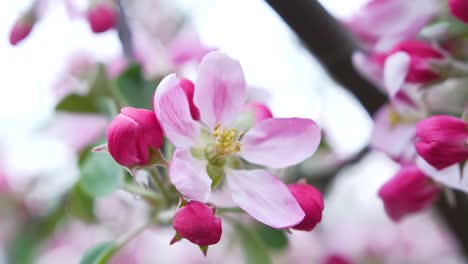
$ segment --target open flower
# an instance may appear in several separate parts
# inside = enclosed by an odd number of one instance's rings
[[[206,202],[213,187],[225,177],[225,181],[235,203],[257,220],[275,228],[285,228],[293,226],[301,222],[305,214],[284,183],[267,170],[260,169],[250,170],[241,170],[238,165],[241,158],[249,162],[274,168],[282,168],[302,162],[316,151],[320,141],[320,130],[313,120],[300,118],[272,118],[264,120],[245,133],[238,131],[234,125],[246,101],[246,84],[240,63],[221,52],[211,52],[205,56],[200,65],[198,77],[195,83],[193,100],[200,113],[200,121],[194,120],[191,114],[189,103],[178,78],[173,74],[163,79],[156,92],[154,100],[155,110],[168,139],[177,147],[170,165],[170,176],[172,184],[188,199]]]
[[[421,29],[436,15],[440,8],[437,0],[370,0],[364,5],[345,23],[364,45],[377,50],[385,50],[402,40],[414,38]]]

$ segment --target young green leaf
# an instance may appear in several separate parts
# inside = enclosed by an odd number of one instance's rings
[[[117,89],[117,93],[121,95],[130,106],[140,108],[152,109],[152,102],[154,93],[158,83],[154,81],[149,81],[144,79],[142,71],[141,66],[135,64],[129,66],[115,81],[115,89]]]
[[[79,182],[83,190],[92,197],[101,197],[109,194],[119,186],[123,178],[123,170],[108,154],[102,153],[93,153],[86,159],[81,169],[81,174]]]

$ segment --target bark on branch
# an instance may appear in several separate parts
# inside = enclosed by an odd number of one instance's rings
[[[265,0],[283,19],[299,37],[316,58],[318,59],[333,79],[355,95],[371,116],[386,102],[386,97],[382,94],[369,82],[358,74],[354,68],[351,61],[352,53],[360,48],[358,44],[341,24],[332,16],[315,0]]]

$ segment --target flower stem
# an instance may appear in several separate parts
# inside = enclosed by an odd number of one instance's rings
[[[161,179],[158,171],[156,167],[157,166],[152,166],[152,167],[148,169],[150,176],[153,181],[158,187],[166,201],[167,202],[169,202],[171,197],[169,193]]]
[[[154,224],[155,224],[155,217],[152,217],[145,223],[129,233],[121,237],[117,242],[117,246],[115,250],[116,251],[120,250],[122,248],[127,244],[133,239],[135,238],[143,232],[149,227]]]
[[[121,188],[126,191],[133,194],[139,195],[144,198],[152,201],[157,203],[161,203],[162,197],[158,195],[154,192],[145,188],[139,186],[134,184],[130,184],[126,183]]]

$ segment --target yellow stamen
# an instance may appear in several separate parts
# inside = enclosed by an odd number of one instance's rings
[[[219,122],[214,128],[214,130],[212,134],[214,138],[214,142],[215,150],[216,154],[223,156],[232,154],[240,151],[241,147],[241,143],[237,141],[242,132],[238,134],[235,128],[228,129],[226,128],[221,128],[221,124]]]

